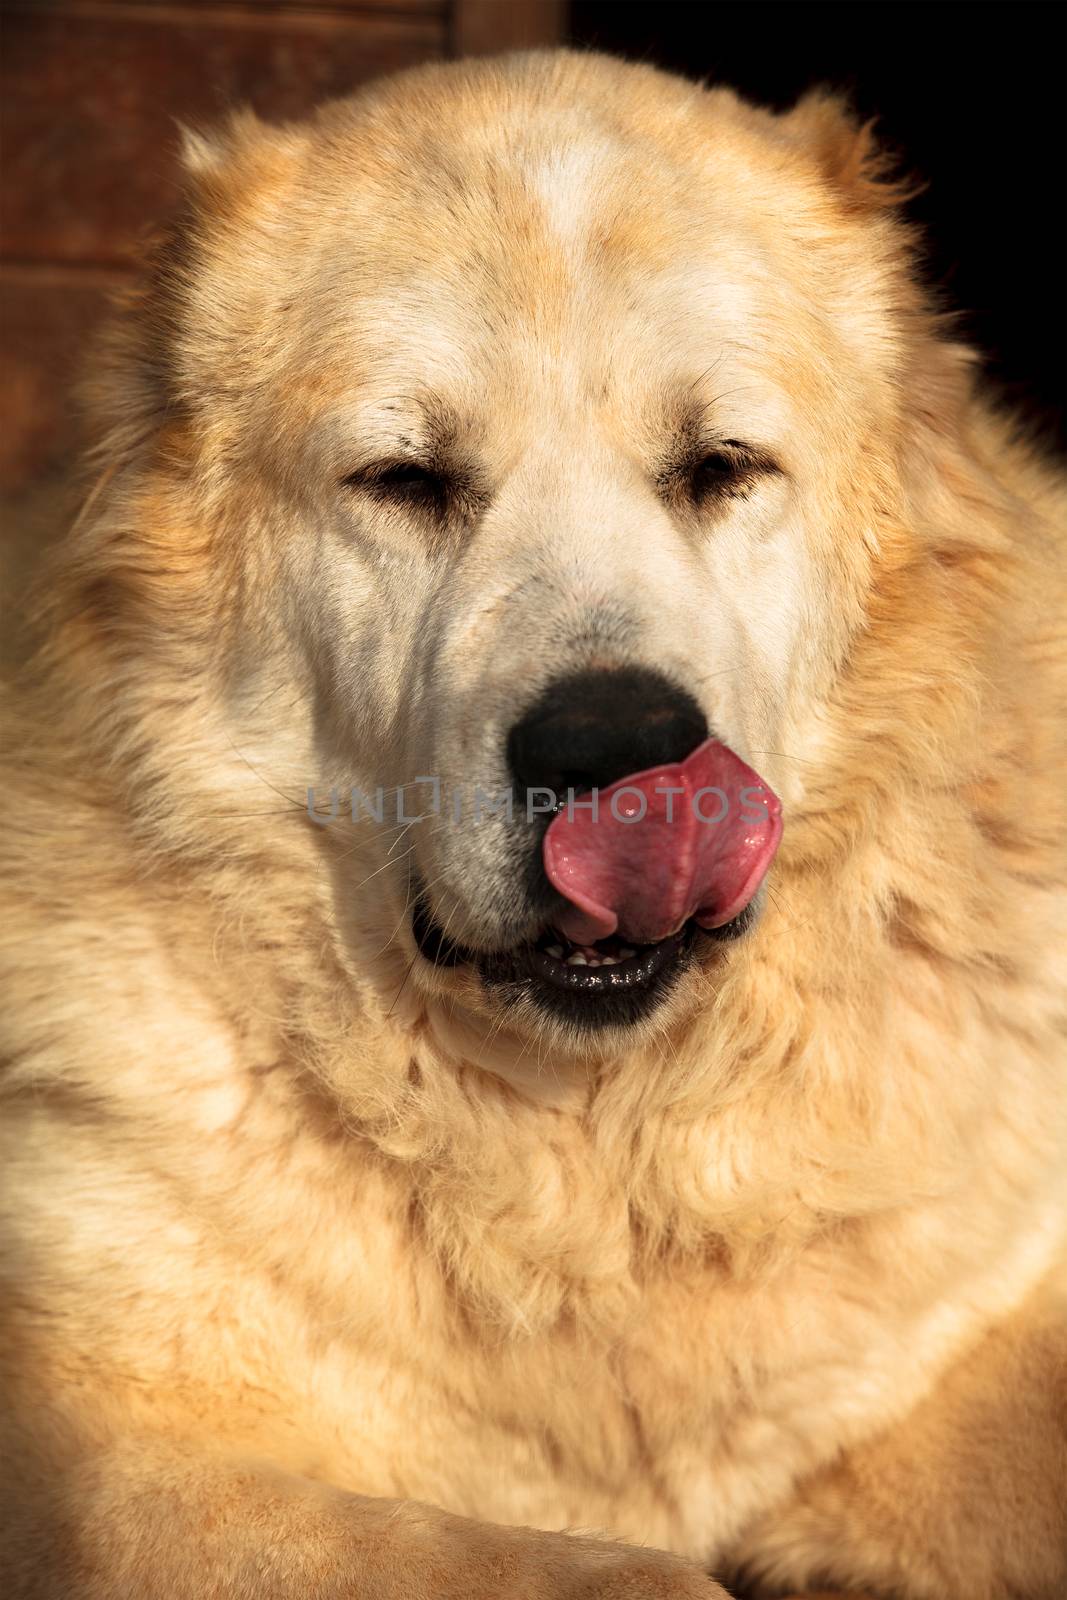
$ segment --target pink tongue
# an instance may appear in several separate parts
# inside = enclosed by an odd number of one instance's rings
[[[596,813],[587,808],[592,797],[580,797],[553,820],[544,838],[543,855],[548,880],[570,904],[556,925],[571,942],[588,944],[617,932],[634,943],[653,943],[676,931],[692,916],[704,927],[717,927],[735,918],[753,898],[770,865],[782,833],[781,803],[754,771],[726,746],[710,738],[683,761],[633,774],[598,792]]]

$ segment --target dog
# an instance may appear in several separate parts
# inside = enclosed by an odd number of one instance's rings
[[[41,574],[37,648],[9,696],[5,817],[4,1294],[6,1593],[87,1600],[713,1597],[1048,1600],[1067,1591],[1067,1260],[1063,486],[996,404],[920,276],[900,186],[872,134],[826,93],[777,115],[642,65],[552,50],[416,69],[283,127],[245,116],[187,137],[185,201],[90,367],[97,440],[84,508]]]

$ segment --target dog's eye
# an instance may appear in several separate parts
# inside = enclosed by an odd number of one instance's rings
[[[377,464],[348,476],[343,481],[344,486],[362,490],[381,500],[429,511],[440,516],[447,510],[452,490],[451,481],[444,475],[413,460]]]
[[[751,486],[758,475],[776,470],[775,464],[763,454],[738,441],[727,440],[719,447],[702,455],[690,470],[689,489],[693,499],[700,505],[711,499],[744,494]]]
[[[723,500],[746,496],[760,476],[780,471],[775,462],[766,453],[736,440],[724,440],[721,444],[692,461],[683,475],[688,496],[699,507],[707,506]]]
[[[723,451],[714,451],[703,457],[690,472],[690,490],[696,500],[702,501],[710,495],[728,491],[735,487],[741,474],[738,458]]]

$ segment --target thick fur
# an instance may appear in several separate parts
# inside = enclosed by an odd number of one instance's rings
[[[822,1590],[903,1600],[1049,1600],[1067,1590],[1067,1349],[1062,496],[1046,465],[975,387],[975,366],[918,285],[912,242],[869,135],[824,97],[777,117],[640,66],[552,52],[416,71],[284,129],[239,119],[217,137],[190,137],[188,202],[93,370],[102,436],[93,491],[45,578],[44,642],[16,696],[2,843],[16,904],[5,920],[3,1317],[8,1594],[56,1597],[701,1596],[721,1582],[758,1597]],[[437,971],[416,954],[406,910],[416,872],[452,933],[486,950],[530,936],[515,828],[309,820],[305,791],[500,780],[505,729],[556,672],[597,661],[663,666],[783,796],[787,829],[760,919],[746,938],[706,953],[642,1028],[587,1037],[542,1023],[525,994],[496,1000],[465,967]],[[699,512],[664,487],[671,440],[687,429],[759,445],[780,464],[737,497]],[[368,493],[361,471],[414,446],[463,460],[461,493],[436,519]]]

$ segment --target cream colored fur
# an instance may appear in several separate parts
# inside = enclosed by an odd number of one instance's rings
[[[13,700],[1,844],[15,901],[5,920],[3,1338],[8,1594],[104,1597],[713,1595],[713,1576],[764,1597],[825,1587],[904,1600],[1052,1600],[1067,1588],[1064,619],[1062,496],[1050,472],[982,392],[916,280],[911,242],[867,134],[818,97],[779,118],[637,65],[554,52],[417,71],[279,130],[240,118],[219,137],[190,139],[187,208],[94,370],[102,438],[93,493],[45,577],[44,643]],[[502,732],[553,672],[605,652],[669,667],[783,796],[787,830],[762,917],[749,937],[706,957],[642,1030],[579,1040],[417,958],[406,910],[415,868],[456,936],[486,944],[529,935],[503,908],[512,865],[505,828],[317,826],[305,814],[305,787],[407,785],[436,772],[451,796],[498,769]],[[703,520],[659,495],[654,473],[681,395],[695,400],[723,437],[756,439],[784,468],[746,498]],[[341,478],[417,439],[438,412],[481,473],[470,509],[435,531],[342,485]]]

